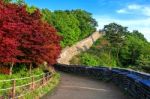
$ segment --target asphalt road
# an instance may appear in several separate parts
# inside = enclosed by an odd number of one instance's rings
[[[96,80],[90,78],[74,75],[67,74],[65,73],[61,73],[62,77],[61,82],[57,89],[51,94],[49,94],[45,95],[42,99],[130,99],[125,95],[124,95],[122,91],[117,87],[113,84],[111,83],[107,83],[102,81]]]

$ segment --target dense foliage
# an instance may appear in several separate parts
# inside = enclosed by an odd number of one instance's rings
[[[97,22],[93,19],[91,14],[83,10],[74,10],[70,11],[68,10],[64,11],[60,10],[52,12],[51,11],[47,9],[43,9],[42,11],[43,15],[43,20],[45,20],[49,23],[51,24],[58,30],[59,34],[63,36],[63,39],[61,43],[62,47],[64,47],[69,46],[82,39],[88,36],[93,32],[96,30]]]
[[[146,40],[142,34],[136,31],[132,31],[134,32],[130,33],[127,35],[126,36],[125,44],[123,45],[119,54],[120,54],[119,57],[120,61],[123,66],[128,66],[126,67],[130,66],[132,68],[136,69],[140,69],[144,70],[143,69],[150,72],[150,67],[149,69],[150,63],[150,43],[146,41]]]
[[[45,61],[49,63],[50,64],[55,64],[61,49],[59,44],[61,39],[60,36],[57,35],[56,30],[52,26],[47,23],[42,21],[41,19],[42,17],[39,10],[37,9],[32,13],[28,13],[26,10],[27,7],[23,5],[14,4],[10,3],[4,3],[0,0],[0,62],[1,64],[12,63],[10,64],[19,63],[24,63],[41,64],[45,62]]]
[[[90,66],[102,66],[115,67],[117,66],[117,62],[116,58],[112,56],[110,52],[110,48],[108,42],[105,38],[100,38],[102,39],[97,40],[93,46],[88,51],[84,52],[79,55],[75,56],[70,62],[72,63],[70,64],[80,64]]]
[[[104,30],[106,35],[95,43],[91,49],[86,52],[81,54],[78,56],[74,57],[74,58],[71,62],[74,64],[92,65],[103,66],[108,66],[112,67],[117,66],[115,67],[131,68],[137,70],[141,70],[146,72],[150,72],[150,43],[145,39],[143,34],[137,31],[130,32],[126,29],[128,28],[115,23],[110,23],[109,25],[105,25]]]

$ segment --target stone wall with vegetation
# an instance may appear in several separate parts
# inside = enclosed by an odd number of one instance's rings
[[[94,42],[102,36],[102,34],[98,32],[94,32],[92,35],[87,38],[86,38],[72,46],[67,48],[63,49],[60,55],[60,57],[57,61],[58,63],[65,64],[69,64],[69,62],[72,58],[74,56],[80,53],[80,52],[88,50],[93,44]]]

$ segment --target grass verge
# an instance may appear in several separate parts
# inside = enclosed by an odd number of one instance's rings
[[[20,98],[23,99],[38,99],[44,95],[48,93],[51,94],[53,90],[54,90],[59,83],[60,79],[60,74],[59,73],[55,73],[55,75],[54,73],[51,79],[45,86],[38,88],[30,93],[30,94],[25,95],[24,98]]]

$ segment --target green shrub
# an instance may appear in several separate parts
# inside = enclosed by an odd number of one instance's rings
[[[103,66],[116,67],[116,60],[112,58],[109,58],[109,55],[106,53],[102,53],[98,55],[94,55],[90,53],[84,53],[80,55],[80,60],[81,64],[85,65],[96,66]]]
[[[80,58],[81,64],[86,65],[95,66],[99,65],[99,58],[98,57],[88,53],[83,53]]]

